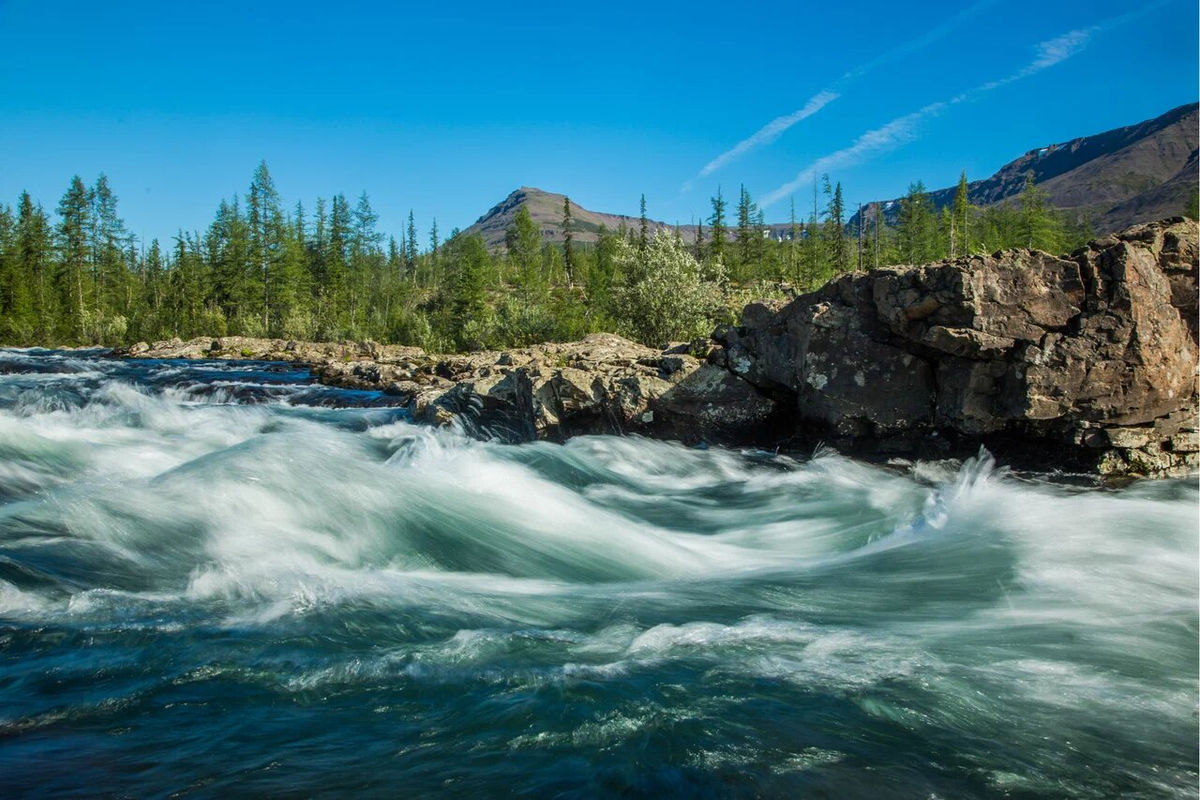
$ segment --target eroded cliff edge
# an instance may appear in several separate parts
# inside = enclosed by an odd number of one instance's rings
[[[305,362],[324,383],[385,391],[406,399],[415,419],[435,424],[459,424],[472,433],[517,441],[595,433],[632,433],[697,442],[804,449],[822,442],[859,455],[922,457],[962,455],[984,443],[1009,462],[1033,468],[1145,475],[1183,475],[1200,467],[1197,428],[1197,223],[1179,217],[1107,236],[1066,258],[1020,249],[915,267],[899,267],[849,274],[786,304],[751,303],[738,325],[717,329],[712,340],[655,350],[609,334],[509,351],[440,356],[416,349],[367,343],[315,344],[231,337],[134,345],[125,354],[144,357],[243,357]]]

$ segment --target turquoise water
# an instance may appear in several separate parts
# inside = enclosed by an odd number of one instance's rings
[[[0,792],[7,796],[484,796],[891,797],[1195,797],[1197,788],[1198,496],[1195,480],[1147,482],[1116,490],[1005,472],[984,453],[969,462],[873,466],[825,452],[813,458],[685,447],[635,438],[583,437],[565,444],[501,445],[409,424],[385,396],[314,386],[305,370],[264,363],[114,362],[89,353],[0,350]]]

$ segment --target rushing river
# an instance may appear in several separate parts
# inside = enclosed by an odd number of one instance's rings
[[[565,444],[500,445],[409,424],[383,395],[318,387],[304,369],[265,363],[114,361],[88,352],[0,351],[0,794],[7,796],[615,796],[900,798],[1197,796],[1198,497],[1196,480],[1145,482],[1118,490],[1007,472],[985,454],[964,464],[869,465],[826,452],[812,458],[681,446],[635,438],[583,437]]]

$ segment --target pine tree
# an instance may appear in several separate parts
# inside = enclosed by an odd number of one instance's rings
[[[900,256],[904,263],[918,265],[931,262],[934,258],[935,221],[931,204],[922,181],[918,181],[910,186],[907,194],[900,202],[900,213],[897,234]]]
[[[722,197],[720,186],[718,192],[711,200],[713,212],[709,220],[712,233],[710,250],[714,261],[719,261],[723,258],[726,229],[725,224],[726,201]]]
[[[797,252],[799,244],[800,230],[796,218],[794,197],[790,197],[790,218],[788,242],[788,262],[790,279],[798,283],[800,282],[799,261]]]
[[[144,260],[144,273],[146,289],[146,299],[150,313],[158,325],[162,310],[164,298],[164,280],[166,267],[158,239],[152,239],[148,253]]]
[[[845,230],[845,214],[842,188],[840,182],[832,187],[827,174],[824,178],[824,190],[827,200],[825,211],[824,238],[829,254],[829,262],[835,275],[851,270],[851,260],[850,243]]]
[[[252,178],[247,199],[247,206],[250,249],[255,270],[254,283],[256,312],[261,319],[263,335],[269,335],[273,326],[286,312],[292,289],[288,266],[285,262],[283,220],[279,196],[265,162],[261,161]]]
[[[43,343],[51,343],[59,326],[59,297],[55,289],[55,259],[51,225],[42,207],[34,204],[28,192],[22,192],[18,201],[15,237],[15,262],[13,270],[19,281],[29,286],[29,318],[32,325],[31,339]],[[14,298],[13,307],[19,323],[24,315],[22,307],[24,301]]]
[[[340,338],[350,333],[351,322],[349,318],[350,304],[350,277],[349,270],[353,231],[352,216],[347,199],[340,193],[333,196],[330,204],[329,229],[324,258],[326,274],[326,282],[323,288],[324,300],[321,311],[318,316],[318,325],[326,331],[325,338]]]
[[[124,311],[123,300],[127,275],[122,244],[128,234],[123,221],[117,215],[117,199],[111,190],[106,175],[101,173],[90,192],[91,212],[90,248],[96,287],[96,305],[101,318]]]
[[[531,297],[540,290],[542,282],[539,268],[541,260],[541,236],[526,206],[522,205],[516,212],[513,222],[506,231],[505,239],[509,258],[514,268],[516,282],[527,305],[530,301]]]
[[[7,225],[11,226],[5,247],[5,259],[4,312],[7,317],[6,335],[15,343],[47,342],[54,327],[56,306],[51,288],[53,257],[50,225],[42,208],[34,205],[27,191],[22,193],[18,201],[16,218],[6,209]]]
[[[648,221],[646,213],[646,205],[645,196],[643,192],[640,199],[640,211],[638,245],[638,250],[639,254],[644,254],[649,244]]]
[[[65,314],[60,323],[60,334],[63,338],[79,342],[86,341],[90,332],[92,282],[90,278],[92,264],[89,251],[88,234],[91,227],[91,206],[89,194],[80,177],[75,175],[57,209],[60,220],[57,230],[57,243],[59,254],[59,273],[55,280],[58,297]]]
[[[1033,170],[1026,172],[1024,187],[1019,199],[1019,210],[1021,230],[1021,239],[1020,246],[1057,253],[1062,249],[1063,239],[1063,226],[1057,212],[1050,204],[1045,192],[1036,185]]]
[[[881,227],[884,227],[883,214],[882,207],[877,202],[873,206],[872,222],[873,230],[872,238],[873,264],[873,268],[878,269],[880,265],[881,253]]]
[[[954,197],[951,212],[951,231],[950,254],[952,258],[971,254],[973,245],[971,232],[974,209],[970,202],[965,169],[960,175],[960,179]]]
[[[32,335],[32,309],[29,296],[30,281],[20,268],[21,264],[17,256],[17,224],[11,208],[0,203],[0,342],[22,344]]]
[[[800,254],[801,258],[804,288],[814,288],[827,277],[828,265],[826,235],[825,228],[820,223],[819,194],[816,181],[814,178],[810,213],[806,226]]]
[[[406,268],[410,274],[415,273],[416,261],[418,252],[416,236],[416,231],[413,211],[410,209],[407,223],[405,247],[405,256]]]
[[[454,266],[453,272],[452,333],[458,345],[466,349],[477,349],[484,345],[483,336],[487,312],[486,293],[486,277],[490,264],[490,258],[482,237],[477,234],[469,236],[454,236],[447,245],[448,259]]]
[[[564,196],[562,225],[564,240],[564,250],[563,255],[564,265],[568,286],[572,288],[575,284],[575,258],[573,242],[574,238],[572,213],[571,212],[569,197]]]
[[[755,256],[755,247],[753,226],[755,215],[757,209],[744,185],[739,187],[739,199],[737,207],[737,252],[739,266],[744,268],[754,263]]]

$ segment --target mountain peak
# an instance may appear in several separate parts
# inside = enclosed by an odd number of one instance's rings
[[[481,235],[489,249],[502,249],[505,244],[505,232],[512,223],[520,207],[524,206],[539,229],[544,241],[558,243],[563,241],[562,214],[565,195],[530,186],[522,185],[482,216],[462,233]],[[574,239],[579,242],[596,242],[601,226],[614,231],[622,227],[635,228],[640,225],[640,218],[589,211],[571,200]],[[667,223],[651,221],[651,230],[671,228]]]

